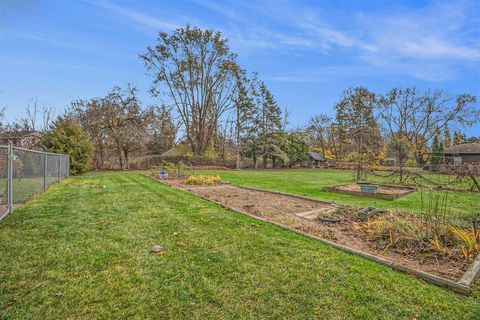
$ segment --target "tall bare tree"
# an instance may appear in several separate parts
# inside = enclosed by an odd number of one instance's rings
[[[102,104],[103,112],[102,124],[108,135],[112,139],[117,150],[121,170],[128,170],[128,163],[129,153],[140,149],[146,137],[146,130],[147,126],[145,113],[140,109],[140,102],[137,96],[137,89],[133,86],[129,85],[125,90],[115,86],[105,97],[100,100]]]
[[[146,53],[141,55],[147,70],[153,77],[152,93],[156,96],[165,91],[170,98],[182,122],[186,138],[194,154],[199,155],[205,152],[212,140],[218,127],[218,123],[223,114],[233,106],[233,98],[236,87],[236,80],[235,75],[238,68],[235,55],[230,50],[226,39],[218,32],[188,26],[175,30],[170,34],[160,32],[157,39],[157,44],[153,47],[148,47]]]
[[[480,120],[480,111],[475,107],[476,97],[468,94],[462,94],[455,97],[448,94],[440,90],[427,90],[422,93],[415,88],[395,88],[391,90],[379,100],[381,102],[378,109],[382,123],[388,128],[392,137],[396,136],[400,139],[405,139],[413,150],[414,156],[418,164],[424,163],[427,150],[426,146],[433,138],[437,132],[446,130],[451,124],[456,123],[467,126],[472,125]],[[395,131],[397,135],[392,135]]]
[[[328,152],[329,148],[329,129],[333,122],[333,118],[326,114],[321,113],[311,117],[306,130],[308,134],[309,145],[315,148],[319,148],[323,156]]]
[[[375,94],[363,87],[348,88],[344,93],[343,98],[335,106],[337,121],[341,129],[355,145],[357,149],[357,160],[356,181],[362,179],[362,171],[364,155],[368,150],[376,149],[380,140],[379,127],[377,123],[373,112],[376,102]]]
[[[55,119],[55,112],[54,108],[50,107],[45,104],[40,105],[38,98],[34,98],[29,101],[22,117],[6,125],[8,131],[17,132],[23,131],[26,132],[38,131],[43,133],[49,130],[52,124]]]

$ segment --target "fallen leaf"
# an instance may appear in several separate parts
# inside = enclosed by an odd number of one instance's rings
[[[177,241],[177,246],[182,247],[186,246],[185,245],[185,243],[181,241],[179,241],[178,243]]]
[[[254,227],[258,227],[261,225],[255,224],[257,223],[252,223],[251,226]]]

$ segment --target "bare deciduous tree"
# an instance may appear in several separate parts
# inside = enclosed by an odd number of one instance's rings
[[[405,139],[413,149],[414,157],[419,165],[425,162],[426,145],[431,141],[436,133],[443,131],[453,123],[457,123],[468,126],[480,120],[480,111],[475,108],[476,97],[468,94],[462,94],[455,97],[451,96],[440,90],[428,90],[421,94],[416,88],[394,88],[381,98],[378,110],[383,124],[389,129],[391,136],[395,139]],[[396,132],[396,136],[391,134]]]
[[[7,125],[8,129],[6,130],[20,132],[18,131],[31,132],[35,131],[44,132],[48,131],[52,124],[55,117],[55,111],[53,107],[49,107],[45,104],[40,105],[40,104],[37,98],[33,99],[30,99],[25,110],[24,116],[13,122]]]
[[[329,129],[333,123],[333,118],[325,114],[321,113],[311,117],[308,124],[306,131],[308,132],[308,137],[309,143],[312,147],[320,149],[320,151],[324,156],[330,149],[328,141],[329,141]]]
[[[146,68],[154,77],[152,91],[153,95],[158,95],[165,89],[181,119],[186,138],[194,154],[201,155],[209,147],[218,127],[218,123],[222,115],[233,106],[233,94],[236,89],[236,83],[235,74],[238,69],[235,54],[231,53],[226,40],[217,32],[188,27],[175,30],[171,35],[160,32],[155,47],[148,47],[146,53],[139,56],[143,59]]]
[[[78,119],[89,136],[93,141],[95,146],[100,154],[101,166],[103,166],[103,153],[108,145],[112,144],[115,148],[121,169],[124,170],[128,168],[128,161],[129,153],[136,151],[142,148],[147,135],[148,122],[151,114],[150,110],[142,111],[140,107],[140,102],[137,96],[137,89],[131,85],[124,89],[115,86],[105,97],[93,99],[89,101],[78,101],[72,105],[72,113],[74,117]]]
[[[351,88],[345,91],[342,100],[336,104],[335,108],[337,121],[341,129],[349,137],[350,141],[354,142],[357,149],[357,160],[356,181],[360,180],[362,177],[364,154],[369,150],[373,150],[378,148],[380,139],[379,128],[373,113],[376,101],[375,94],[371,92],[367,89],[362,87]]]

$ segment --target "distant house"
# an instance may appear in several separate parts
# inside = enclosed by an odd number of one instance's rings
[[[460,165],[465,163],[469,164],[471,163],[480,164],[480,145],[479,141],[474,143],[469,143],[457,145],[445,149],[445,162],[448,164]]]
[[[396,166],[397,164],[396,158],[386,158],[385,161],[385,165],[388,166]]]
[[[309,158],[308,163],[308,167],[314,168],[318,168],[322,166],[320,165],[325,162],[326,162],[326,160],[323,156],[316,152],[308,152]]]
[[[19,147],[30,149],[41,149],[42,138],[42,134],[37,131],[7,131],[0,134],[0,145],[8,145],[11,140],[14,146]]]

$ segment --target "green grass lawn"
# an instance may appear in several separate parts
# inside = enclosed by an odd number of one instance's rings
[[[314,198],[327,201],[333,201],[343,204],[357,207],[374,206],[383,209],[391,209],[410,212],[420,212],[421,206],[421,194],[419,191],[396,200],[392,201],[326,192],[322,189],[326,186],[333,186],[343,184],[354,183],[354,175],[352,171],[346,170],[324,169],[296,169],[294,170],[245,170],[241,171],[229,170],[215,170],[193,171],[194,174],[213,174],[221,176],[224,180],[235,185],[251,187],[260,189],[277,191]],[[448,192],[448,199],[452,216],[459,215],[476,215],[480,216],[480,193],[464,192]],[[425,191],[424,196],[429,196]]]
[[[480,293],[476,291],[473,297],[465,297],[423,282],[379,264],[337,250],[326,245],[222,208],[188,193],[173,189],[136,173],[121,173],[109,172],[69,178],[17,210],[0,224],[0,319],[65,319],[69,318],[100,319],[174,319],[298,318],[343,319],[478,319],[480,312]],[[164,254],[150,254],[149,249],[156,244],[164,246]],[[177,245],[181,240],[186,246]]]
[[[33,197],[43,192],[44,190],[44,180],[43,176],[41,177],[30,177],[14,178],[12,182],[13,186],[13,200],[14,204],[20,204],[24,203]],[[0,205],[7,205],[7,179],[0,179],[0,194],[2,195],[0,198]],[[57,177],[49,176],[47,178],[47,187],[57,182]]]

